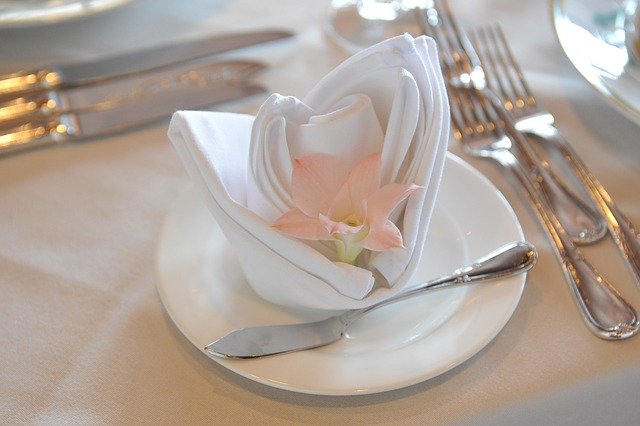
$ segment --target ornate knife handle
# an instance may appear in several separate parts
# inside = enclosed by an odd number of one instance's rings
[[[23,150],[63,143],[71,139],[75,133],[77,126],[72,116],[67,114],[52,117],[51,119],[37,122],[32,122],[18,126],[0,134],[0,156]]]
[[[19,124],[41,120],[49,118],[63,108],[63,101],[58,91],[39,91],[37,92],[25,93],[20,96],[0,103],[0,128],[16,127]]]
[[[41,70],[23,71],[0,76],[0,99],[9,95],[12,96],[29,92],[43,90],[49,90],[58,86],[62,80],[60,75],[57,71],[50,69],[39,69]]]

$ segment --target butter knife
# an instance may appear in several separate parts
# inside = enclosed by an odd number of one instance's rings
[[[427,291],[463,285],[487,280],[512,276],[529,270],[537,261],[537,253],[534,246],[526,242],[515,242],[504,246],[463,268],[455,270],[452,274],[429,281],[407,292],[365,308],[352,310],[320,321],[308,323],[252,327],[235,330],[203,348],[206,353],[222,358],[249,359],[315,348],[329,344],[341,339],[349,326],[355,321],[373,310]]]
[[[98,84],[47,92],[43,98],[56,103],[61,107],[52,115],[35,115],[27,121],[15,126],[0,125],[0,155],[11,153],[27,149],[63,143],[125,130],[167,117],[177,110],[202,108],[264,92],[264,88],[246,81],[249,77],[264,67],[261,63],[249,61],[223,61],[193,68],[189,66],[175,67],[137,74]]]
[[[39,69],[20,71],[0,76],[0,98],[8,98],[28,92],[42,90],[49,90],[64,86],[77,86],[114,78],[136,73],[153,70],[211,56],[240,48],[291,37],[292,33],[279,30],[264,30],[251,32],[221,35],[203,39],[198,39],[174,45],[168,45],[142,51],[133,52],[110,57],[91,62],[65,65],[47,66]]]

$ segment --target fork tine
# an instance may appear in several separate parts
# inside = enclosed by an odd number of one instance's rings
[[[470,32],[470,38],[476,50],[481,62],[482,66],[485,71],[485,78],[487,85],[492,91],[503,99],[505,108],[511,111],[517,102],[517,92],[513,85],[513,80],[507,71],[503,58],[497,58],[500,56],[494,44],[489,41],[488,31],[484,26]]]
[[[520,108],[531,107],[535,107],[535,99],[528,85],[521,68],[518,63],[513,53],[510,48],[505,35],[500,26],[497,24],[486,29],[488,36],[499,61],[499,65],[504,69],[504,73],[507,77],[517,99],[516,99],[514,107]]]
[[[436,8],[439,2],[436,0],[433,7],[425,11],[426,19],[417,19],[423,28],[423,32],[434,38],[439,47],[440,61],[443,71],[451,73],[455,72],[458,65],[458,61],[455,57],[455,52],[459,50],[450,44],[449,38],[446,29],[443,25],[443,20],[440,12],[441,8]]]
[[[493,120],[486,104],[478,97],[473,95],[467,90],[456,88],[449,85],[447,87],[450,99],[450,106],[453,128],[454,137],[458,140],[464,143],[467,139],[471,141],[474,137],[485,136],[493,136],[496,129]]]
[[[469,132],[466,127],[466,119],[462,111],[463,109],[463,105],[461,100],[457,93],[454,93],[454,89],[447,87],[450,102],[450,109],[451,121],[454,138],[459,141],[461,140],[469,134]]]
[[[457,21],[451,9],[447,0],[434,0],[432,8],[426,10],[426,20],[419,19],[423,27],[425,33],[430,35],[438,42],[441,61],[441,65],[447,81],[464,73],[482,72],[480,66],[481,62],[466,34]],[[454,87],[447,82],[447,88],[449,95],[454,137],[458,140],[493,132],[495,128],[494,122],[490,115],[484,100],[479,100],[467,90]]]
[[[471,47],[469,40],[464,38],[464,33],[454,17],[447,0],[434,0],[430,7],[426,8],[424,19],[418,14],[418,21],[422,28],[424,33],[434,38],[439,46],[442,67],[444,72],[448,72],[452,75],[470,72],[477,65],[479,66],[480,62],[478,58],[470,58],[466,51]]]
[[[454,131],[454,135],[460,142],[466,139],[483,133],[484,129],[477,105],[473,101],[466,92],[462,92],[458,89],[449,86],[449,90],[455,100],[451,103],[455,105],[452,110],[452,120],[454,123],[454,130],[457,126],[459,134]]]
[[[446,30],[447,34],[449,35],[450,45],[455,46],[457,54],[459,55],[458,59],[465,72],[470,72],[474,68],[480,66],[480,60],[477,56],[474,48],[465,32],[458,22],[450,7],[448,0],[435,0],[436,8],[442,12],[442,25]]]

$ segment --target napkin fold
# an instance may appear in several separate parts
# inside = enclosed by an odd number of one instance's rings
[[[449,114],[446,94],[434,41],[428,38],[405,35],[388,40],[354,55],[324,77],[304,99],[274,94],[262,106],[256,117],[229,113],[182,111],[174,114],[169,129],[169,136],[185,168],[204,196],[206,203],[234,249],[249,283],[261,297],[278,304],[333,310],[364,307],[399,293],[408,286],[420,260],[443,169],[449,133]],[[372,251],[361,257],[356,266],[338,262],[332,245],[325,241],[299,240],[286,235],[271,226],[279,216],[295,207],[291,195],[293,159],[319,153],[342,157],[351,167],[367,156],[381,152],[381,186],[390,183],[414,183],[424,188],[411,195],[391,217],[402,232],[404,246],[377,252]]]

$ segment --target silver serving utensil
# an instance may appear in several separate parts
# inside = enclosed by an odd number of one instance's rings
[[[292,37],[291,33],[278,30],[266,30],[260,31],[234,34],[220,35],[205,39],[197,39],[182,43],[118,55],[91,62],[65,65],[56,65],[34,70],[18,71],[10,74],[0,75],[0,98],[14,97],[28,92],[42,90],[50,90],[64,86],[78,86],[153,70],[175,65],[237,49],[277,40]]]
[[[508,277],[528,271],[537,261],[537,252],[532,244],[525,242],[515,242],[504,246],[477,260],[468,266],[455,270],[452,274],[429,281],[407,292],[365,308],[351,310],[318,322],[284,325],[250,327],[234,331],[208,345],[204,349],[207,353],[218,357],[244,359],[261,357],[314,348],[332,343],[340,339],[352,323],[373,310],[431,290],[453,287],[499,278]]]
[[[516,132],[513,127],[506,129],[509,134],[499,125],[494,124],[500,121],[493,108],[473,93],[472,89],[449,86],[452,114],[456,137],[461,143],[466,152],[479,157],[493,159],[503,166],[514,173],[528,194],[541,222],[548,234],[557,258],[585,323],[596,336],[609,340],[617,340],[631,337],[638,333],[640,326],[635,310],[587,260],[573,242],[546,203],[535,183],[520,162],[515,160],[510,149],[513,143],[510,138],[511,133]],[[472,133],[462,132],[461,128],[474,129]],[[476,113],[472,118],[471,110]]]
[[[515,159],[520,162],[525,163],[533,180],[537,181],[543,196],[567,232],[577,244],[588,244],[598,241],[603,238],[607,231],[604,220],[598,212],[566,187],[545,164],[531,147],[529,141],[523,136],[514,143],[512,150]],[[475,84],[486,82],[485,73],[480,60],[473,47],[452,12],[447,0],[433,0],[421,19],[424,26],[425,33],[433,36],[440,46],[442,66],[450,70],[450,74],[456,74],[465,79],[473,78]],[[482,90],[489,90],[485,85]]]
[[[472,32],[472,41],[478,52],[486,72],[488,87],[502,99],[503,103],[513,116],[515,127],[522,132],[537,137],[531,140],[549,144],[557,149],[594,202],[605,219],[610,233],[612,237],[635,279],[636,284],[640,286],[640,236],[631,221],[618,207],[609,193],[587,167],[578,154],[562,136],[554,123],[554,116],[548,111],[544,110],[533,95],[500,27],[496,26],[485,27]]]
[[[42,115],[27,122],[14,127],[3,127],[0,123],[0,155],[38,147],[62,143],[121,131],[169,116],[177,110],[202,108],[264,92],[263,87],[249,83],[246,79],[265,66],[259,63],[248,61],[225,61],[194,68],[187,66],[164,69],[133,75],[94,85],[60,90],[46,93],[45,98],[59,103],[58,111],[50,116]]]
[[[629,338],[637,334],[640,329],[640,322],[634,309],[603,276],[598,273],[577,248],[543,194],[540,181],[533,178],[529,172],[533,154],[502,102],[486,85],[486,80],[481,68],[475,67],[468,55],[477,55],[462,29],[457,25],[453,31],[455,35],[452,41],[456,43],[456,50],[442,49],[447,58],[443,62],[451,101],[452,119],[455,137],[464,142],[465,150],[473,155],[493,159],[515,174],[530,197],[537,214],[549,236],[557,258],[585,323],[596,336],[608,340],[617,340]],[[521,148],[521,158],[516,160],[511,149],[514,142]],[[454,62],[454,54],[462,66],[462,72]]]

